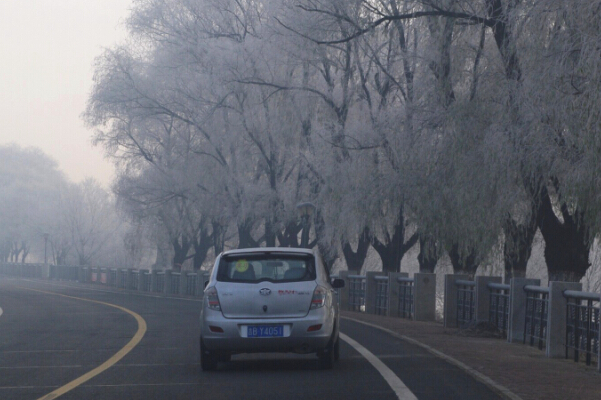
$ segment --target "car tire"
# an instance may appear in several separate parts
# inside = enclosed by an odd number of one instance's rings
[[[200,341],[200,362],[202,371],[213,371],[217,369],[217,365],[218,361],[214,353],[208,350],[205,346],[201,336]]]
[[[334,360],[337,361],[339,360],[340,356],[340,338],[336,336],[336,340],[334,346]]]
[[[320,369],[332,369],[334,364],[335,358],[335,340],[333,337],[329,342],[326,348],[322,351],[318,353],[318,364]]]

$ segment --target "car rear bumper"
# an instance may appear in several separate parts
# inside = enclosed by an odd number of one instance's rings
[[[333,318],[326,316],[325,310],[315,310],[302,318],[258,319],[227,319],[219,312],[211,311],[203,313],[201,320],[201,336],[205,347],[209,350],[223,351],[233,353],[268,352],[285,352],[308,353],[318,352],[326,348],[334,329]],[[284,337],[246,337],[246,326],[275,326],[277,325],[285,326]],[[308,331],[311,326],[314,330],[317,325],[321,325],[320,329],[313,331]]]

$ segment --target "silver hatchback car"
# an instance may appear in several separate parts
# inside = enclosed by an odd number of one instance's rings
[[[218,256],[205,290],[200,318],[201,322],[200,345],[202,370],[215,370],[219,361],[229,361],[232,354],[260,352],[291,352],[303,354],[317,353],[320,368],[331,368],[339,356],[339,319],[338,300],[334,289],[344,287],[344,280],[337,279],[331,280],[318,252],[310,249],[284,248],[255,248],[226,251]]]

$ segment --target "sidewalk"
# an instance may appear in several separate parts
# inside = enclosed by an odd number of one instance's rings
[[[576,363],[572,360],[558,359],[549,359],[538,348],[520,344],[510,344],[504,339],[469,336],[456,329],[445,329],[440,323],[424,322],[417,322],[400,318],[386,317],[355,312],[342,311],[342,317],[353,319],[376,325],[423,344],[463,364],[469,368],[480,373],[524,400],[566,400],[570,399],[587,400],[601,400],[601,373],[593,366],[588,367],[583,363]]]

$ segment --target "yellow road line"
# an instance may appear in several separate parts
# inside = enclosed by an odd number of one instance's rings
[[[54,399],[73,389],[82,384],[111,367],[119,361],[133,349],[142,339],[146,332],[147,328],[146,322],[141,316],[134,312],[123,307],[109,303],[55,293],[22,287],[22,289],[73,299],[100,304],[115,308],[129,314],[135,318],[138,324],[138,330],[129,342],[115,354],[102,364],[78,378],[68,383],[48,394],[37,400],[49,400]]]

